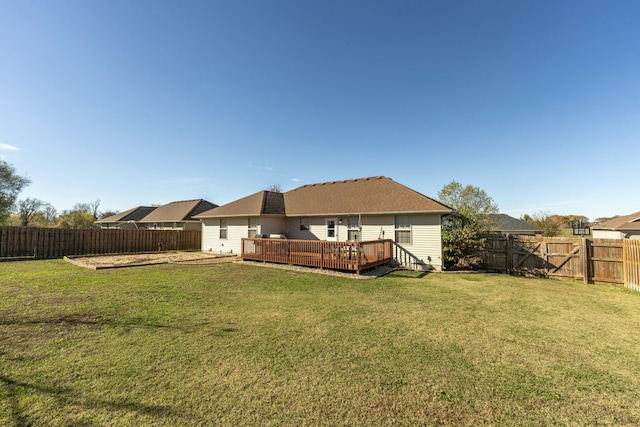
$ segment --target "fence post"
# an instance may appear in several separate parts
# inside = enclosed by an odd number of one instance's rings
[[[590,241],[589,239],[582,237],[581,252],[583,253],[582,257],[583,267],[582,265],[583,280],[585,284],[589,284],[590,282]]]
[[[512,273],[513,265],[513,258],[512,254],[513,244],[513,237],[511,234],[507,234],[505,239],[506,259],[505,265],[507,274],[508,273]]]

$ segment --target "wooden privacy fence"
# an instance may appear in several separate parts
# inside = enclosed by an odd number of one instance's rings
[[[0,258],[23,257],[48,258],[56,258],[71,255],[78,255],[145,252],[161,250],[193,250],[201,248],[201,230],[148,230],[126,229],[70,229],[26,227],[0,227]]]
[[[487,269],[515,274],[534,275],[567,280],[578,280],[588,283],[598,282],[605,283],[623,284],[634,289],[640,290],[640,241],[620,239],[559,238],[503,235],[488,235],[483,258]]]

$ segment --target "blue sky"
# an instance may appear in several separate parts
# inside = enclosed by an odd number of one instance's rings
[[[59,210],[100,199],[102,210],[125,210],[136,206],[202,198],[221,205],[278,183],[285,190],[310,183],[384,175],[433,198],[451,180],[484,188],[504,212],[516,216],[540,212],[584,215],[593,218],[640,211],[640,3],[636,1],[239,1],[0,1],[0,156],[33,181],[19,197],[34,197],[50,202]]]

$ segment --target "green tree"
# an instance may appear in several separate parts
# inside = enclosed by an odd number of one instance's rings
[[[553,215],[547,212],[536,212],[532,216],[526,215],[526,220],[523,215],[523,220],[543,230],[543,236],[548,237],[553,237],[558,236],[561,232],[565,219],[562,217],[557,215]]]
[[[71,228],[75,229],[88,228],[92,228],[96,226],[94,223],[95,219],[93,215],[85,210],[74,210],[70,211],[63,211],[58,220],[58,226],[61,228]]]
[[[440,201],[454,209],[454,213],[443,218],[442,232],[444,264],[445,269],[472,269],[478,267],[482,261],[479,254],[484,248],[485,240],[481,234],[493,225],[490,215],[498,212],[498,206],[486,192],[478,187],[468,185],[463,187],[459,182],[452,181],[441,189],[438,193]]]
[[[15,168],[0,158],[0,224],[5,224],[13,207],[17,197],[24,187],[30,183],[30,180],[26,177],[21,176],[17,174]]]

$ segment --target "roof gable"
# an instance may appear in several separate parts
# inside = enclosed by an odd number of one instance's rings
[[[274,192],[264,190],[229,203],[201,213],[194,218],[222,217],[227,216],[249,216],[272,215],[285,215],[285,207],[282,193]]]

